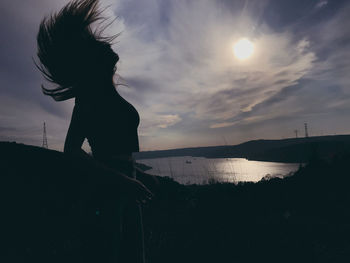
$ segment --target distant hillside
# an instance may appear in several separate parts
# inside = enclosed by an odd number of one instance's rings
[[[245,158],[253,160],[257,160],[283,162],[306,162],[314,155],[328,159],[338,153],[350,151],[350,135],[337,135],[333,136],[323,136],[304,138],[299,138],[276,140],[255,140],[232,146],[215,146],[177,149],[156,151],[147,151],[134,154],[136,159],[143,159],[169,157],[182,156],[188,156],[212,158]]]

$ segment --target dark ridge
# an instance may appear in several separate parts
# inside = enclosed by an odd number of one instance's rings
[[[306,162],[310,159],[312,155],[317,154],[323,158],[328,159],[337,154],[346,151],[350,149],[350,135],[336,135],[332,136],[323,136],[304,138],[299,138],[276,140],[255,140],[232,146],[214,146],[176,149],[156,151],[147,151],[134,154],[136,159],[162,158],[166,157],[187,156],[213,158],[246,158],[252,160],[300,163],[301,162]]]

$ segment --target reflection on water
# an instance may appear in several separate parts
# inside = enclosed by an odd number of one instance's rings
[[[147,172],[151,174],[170,177],[182,184],[204,184],[212,181],[227,182],[234,182],[251,181],[255,182],[259,181],[264,177],[282,177],[290,174],[298,169],[299,164],[293,163],[281,163],[271,162],[251,161],[241,158],[223,158],[211,159],[200,157],[183,157],[174,157],[166,158],[146,159],[138,160],[139,163],[143,163],[153,168]]]

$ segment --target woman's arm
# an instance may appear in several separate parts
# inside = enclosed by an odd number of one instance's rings
[[[127,179],[125,175],[118,173],[114,170],[106,166],[89,155],[81,148],[84,141],[86,137],[85,132],[84,121],[82,120],[83,116],[81,116],[75,106],[73,110],[72,116],[70,124],[65,141],[64,149],[64,153],[72,157],[79,162],[83,162],[85,167],[86,166],[94,170],[96,169],[101,171],[105,174],[113,175],[116,179],[120,178],[122,180]],[[116,173],[119,176],[115,176]]]
[[[154,193],[156,193],[159,189],[159,185],[160,185],[159,181],[156,176],[149,174],[142,170],[141,168],[137,167],[137,163],[135,168],[136,172],[136,176],[137,180],[141,181],[142,183]]]
[[[85,137],[83,123],[78,114],[76,107],[74,107],[73,111],[69,128],[66,137],[64,147],[64,153],[71,154],[80,154],[87,155],[86,152],[81,149],[83,143],[85,139]]]
[[[76,108],[74,108],[69,128],[67,134],[64,147],[64,153],[65,153],[83,164],[86,168],[91,169],[97,171],[101,171],[101,174],[92,178],[92,181],[96,183],[99,181],[102,183],[115,183],[119,186],[122,186],[121,189],[125,189],[127,193],[136,197],[136,201],[143,202],[147,199],[152,198],[152,193],[139,181],[129,177],[110,168],[99,162],[86,153],[81,147],[86,137],[84,131],[84,127],[83,123],[81,119]],[[107,176],[100,176],[102,174]]]

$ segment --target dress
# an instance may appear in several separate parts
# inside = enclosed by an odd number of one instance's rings
[[[117,190],[107,185],[95,193],[92,201],[87,209],[88,216],[89,220],[84,228],[85,252],[88,257],[88,262],[100,262],[103,258],[103,262],[127,262],[144,263],[144,248],[142,218],[141,207],[134,201],[122,194],[115,194]],[[126,160],[120,156],[131,156],[131,153],[139,151],[139,147],[137,131],[139,123],[139,116],[135,108],[116,92],[101,100],[97,100],[93,106],[90,102],[87,106],[77,101],[73,111],[70,129],[79,130],[88,141],[94,158],[106,166],[131,177],[135,177],[136,173],[134,163],[132,159]],[[95,215],[91,219],[91,214]]]
[[[129,155],[133,152],[139,152],[139,146],[137,130],[140,121],[138,113],[134,107],[116,92],[98,99],[92,102],[90,101],[86,104],[77,100],[73,111],[71,125],[76,126],[76,130],[79,130],[88,141],[92,151],[94,158],[102,162],[108,162],[111,157],[121,155]]]

